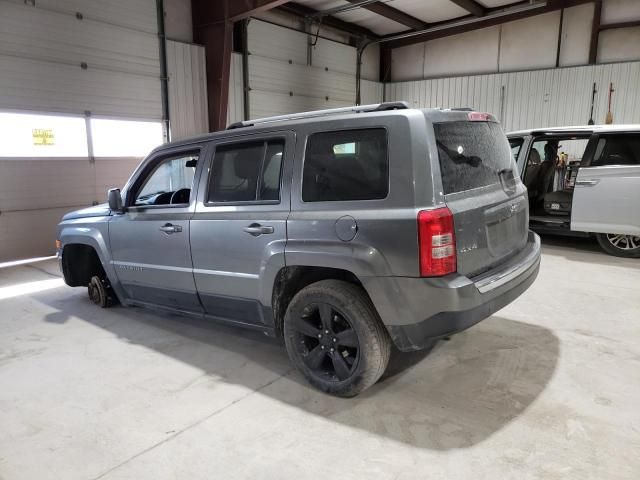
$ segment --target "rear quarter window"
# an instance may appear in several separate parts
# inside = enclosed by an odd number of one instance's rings
[[[370,200],[387,198],[389,184],[389,167],[387,147],[387,132],[383,127],[366,129],[325,132],[312,134],[307,142],[303,172],[302,198],[304,202]]]
[[[490,122],[454,121],[433,124],[438,148],[439,161],[441,169],[444,194],[459,192],[500,183],[500,175],[508,171],[510,176],[514,175],[515,167],[512,157],[512,151],[508,141],[502,129],[499,124]]]

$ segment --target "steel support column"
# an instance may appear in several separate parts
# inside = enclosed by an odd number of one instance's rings
[[[231,57],[233,46],[233,23],[247,18],[253,14],[267,10],[286,3],[286,0],[192,0],[192,19],[195,42],[204,45],[205,49],[207,81],[209,130],[214,131],[226,128],[227,119],[228,97]]]

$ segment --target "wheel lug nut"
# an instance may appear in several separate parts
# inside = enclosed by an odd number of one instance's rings
[[[337,342],[337,338],[333,338],[333,341],[334,343]]]
[[[322,344],[321,349],[324,350],[325,348],[324,344],[323,346]]]
[[[322,338],[322,334],[318,334],[317,336],[320,340]]]
[[[334,348],[332,348],[331,347],[330,352],[334,352]]]
[[[327,330],[325,330],[325,334],[329,334],[329,331]]]

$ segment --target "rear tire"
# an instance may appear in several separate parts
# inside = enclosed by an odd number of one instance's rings
[[[88,287],[88,294],[91,301],[102,308],[108,308],[112,306],[116,303],[116,298],[108,282],[97,276],[93,276],[90,281]]]
[[[598,233],[596,236],[598,242],[603,250],[610,255],[627,258],[640,258],[640,236],[611,234],[606,234]]]
[[[284,320],[284,334],[286,347],[291,361],[312,385],[323,392],[342,397],[353,397],[376,383],[387,367],[391,350],[391,340],[374,307],[362,288],[347,282],[338,280],[323,280],[305,287],[294,296],[287,309]]]

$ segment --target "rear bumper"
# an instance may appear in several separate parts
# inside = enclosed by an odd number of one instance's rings
[[[537,276],[540,260],[540,238],[530,231],[525,249],[498,269],[472,279],[456,274],[435,278],[381,277],[365,280],[363,283],[397,347],[403,351],[419,350],[428,346],[433,339],[450,335],[466,329],[491,315],[513,301],[531,285]]]

